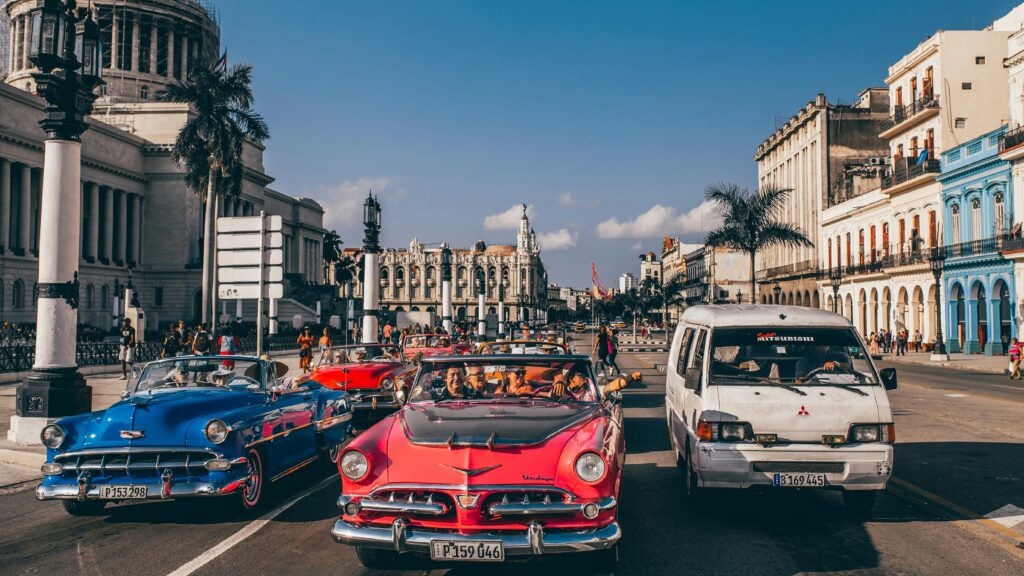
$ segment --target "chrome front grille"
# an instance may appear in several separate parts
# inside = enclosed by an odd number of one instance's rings
[[[65,473],[76,473],[87,470],[94,476],[160,476],[163,471],[170,470],[176,476],[206,474],[205,462],[218,457],[215,453],[203,450],[161,449],[117,449],[113,450],[89,450],[62,454],[55,456],[54,461],[62,465]]]
[[[753,462],[753,470],[757,472],[770,473],[835,473],[840,474],[844,472],[846,465],[842,462]]]
[[[373,494],[372,498],[360,500],[362,510],[385,513],[396,513],[442,517],[453,513],[455,506],[453,499],[450,495],[440,491],[403,489],[381,490]]]

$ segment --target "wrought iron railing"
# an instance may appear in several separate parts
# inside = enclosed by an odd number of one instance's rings
[[[780,277],[802,274],[816,271],[818,267],[818,261],[813,259],[770,268],[757,271],[756,276],[757,280],[765,280]]]
[[[1006,132],[999,137],[999,149],[1001,152],[1019,145],[1024,144],[1024,125],[1022,125]]]
[[[894,110],[893,115],[882,121],[881,126],[882,131],[888,130],[911,118],[920,112],[931,108],[935,108],[939,106],[939,96],[935,94],[929,94],[919,98],[913,102],[904,106],[897,106]]]
[[[920,161],[915,158],[902,158],[895,161],[891,173],[883,178],[882,183],[882,188],[885,189],[910,180],[919,176],[930,173],[937,173],[941,172],[941,161],[931,158]]]

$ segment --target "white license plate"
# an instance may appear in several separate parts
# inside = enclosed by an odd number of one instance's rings
[[[431,560],[481,561],[487,561],[500,562],[504,560],[503,544],[499,541],[467,541],[431,540]]]
[[[773,479],[773,485],[777,487],[822,487],[827,486],[828,482],[825,473],[775,473]]]
[[[113,499],[117,500],[128,499],[143,499],[147,498],[148,492],[148,487],[144,485],[118,485],[114,486],[108,485],[99,486],[99,499]]]

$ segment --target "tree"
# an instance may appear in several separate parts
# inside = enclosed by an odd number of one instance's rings
[[[338,233],[334,230],[329,230],[324,233],[322,244],[323,276],[325,284],[332,266],[340,261],[341,255],[341,247],[343,243]]]
[[[177,136],[171,152],[172,158],[186,170],[186,183],[197,194],[205,194],[202,288],[203,293],[202,320],[210,324],[213,311],[213,295],[215,219],[219,197],[240,194],[244,166],[242,159],[243,145],[248,140],[261,144],[269,138],[269,129],[263,118],[252,110],[254,99],[251,87],[252,69],[248,64],[229,67],[209,64],[191,67],[186,81],[174,81],[155,95],[159,101],[186,103],[191,107],[189,117]]]
[[[723,217],[723,223],[707,235],[705,242],[709,247],[726,247],[747,253],[749,257],[749,278],[751,301],[756,301],[756,289],[755,270],[757,253],[772,246],[814,246],[803,230],[793,224],[778,221],[785,200],[793,190],[770,185],[753,192],[732,183],[719,183],[707,187],[705,194],[707,199],[716,203]]]

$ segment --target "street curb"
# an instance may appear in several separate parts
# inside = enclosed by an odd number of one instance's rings
[[[0,462],[30,468],[38,469],[45,461],[46,457],[45,453],[0,448]]]
[[[970,372],[994,375],[1006,375],[1007,371],[1002,368],[996,369],[979,366],[975,366],[954,362],[940,361],[942,362],[920,361],[922,362],[897,360],[890,356],[881,360],[889,363],[904,366],[939,367],[948,368],[956,370]]]

